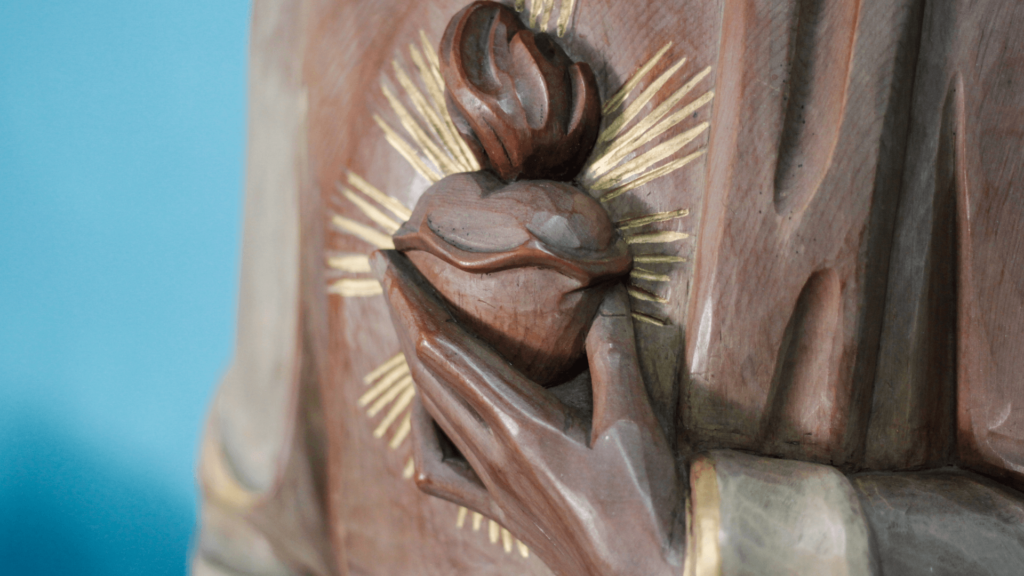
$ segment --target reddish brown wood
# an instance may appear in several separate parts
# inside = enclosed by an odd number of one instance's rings
[[[580,384],[592,387],[593,411],[575,410],[509,366],[499,354],[460,326],[407,259],[387,251],[375,257],[375,268],[383,283],[395,323],[421,393],[421,402],[459,450],[459,455],[446,455],[436,435],[421,413],[417,431],[417,483],[431,492],[500,521],[533,549],[557,575],[679,574],[682,560],[684,508],[672,453],[651,408],[637,362],[628,298],[622,285],[612,290],[604,300],[585,341],[591,377]]]
[[[477,0],[453,17],[443,36],[440,49],[441,71],[445,80],[448,108],[457,127],[484,167],[492,169],[503,179],[539,179],[570,180],[578,174],[596,141],[601,115],[601,108],[596,80],[590,66],[584,62],[574,62],[548,34],[536,34],[521,22],[517,13],[508,7],[495,2]]]
[[[253,110],[255,152],[249,169],[263,232],[247,236],[247,270],[262,266],[253,249],[280,262],[245,281],[269,290],[265,298],[244,300],[243,330],[290,336],[264,345],[240,338],[239,364],[216,411],[229,433],[210,436],[239,480],[259,488],[258,504],[240,511],[211,504],[207,544],[228,533],[267,548],[291,570],[327,574],[527,574],[659,571],[677,561],[679,489],[669,461],[724,447],[840,466],[844,470],[896,470],[961,465],[1024,488],[1024,310],[1021,179],[1024,116],[1022,8],[1011,2],[772,1],[687,3],[580,0],[568,35],[553,40],[526,29],[510,9],[459,0],[291,0],[287,26],[269,26],[268,0],[256,5],[254,37],[277,82],[254,76],[254,89],[279,106]],[[596,109],[669,40],[672,45],[641,88],[686,55],[685,77],[713,64],[705,83],[716,91],[713,106],[695,111],[694,123],[712,120],[706,156],[607,205],[607,217],[570,185],[597,131]],[[441,51],[450,109],[482,164],[500,177],[457,175],[430,187],[387,142],[372,117],[391,113],[379,87],[421,32]],[[371,226],[365,214],[334,192],[350,169],[417,211],[389,251],[378,259],[388,298],[327,298],[322,256],[328,252],[370,253],[366,242],[327,229],[331,212]],[[682,207],[690,216],[656,228],[693,234],[670,249],[688,262],[663,270],[668,282],[640,285],[665,297],[663,305],[634,299],[630,309],[666,318],[667,327],[623,321],[617,279],[630,268],[610,223]],[[419,388],[414,423],[417,485],[401,477],[411,449],[386,450],[358,403],[364,375],[401,350],[410,358]],[[483,533],[455,527],[456,507],[443,497],[499,519],[535,551],[528,558],[506,553]],[[635,441],[601,452],[595,431],[628,429]],[[570,493],[600,512],[585,521]],[[542,210],[569,224],[534,226]],[[251,430],[274,431],[275,442],[252,442]],[[270,213],[296,232],[282,242]],[[269,310],[286,312],[290,323],[273,329]],[[633,257],[655,253],[649,245],[631,245]],[[668,89],[643,108],[647,112],[666,100]],[[663,442],[652,412],[671,433]],[[677,135],[669,131],[641,152]],[[609,317],[593,310],[619,306]],[[480,50],[469,39],[488,37]]]
[[[571,186],[549,181],[521,181],[507,186],[487,172],[451,175],[424,192],[410,220],[394,236],[395,247],[407,254],[428,280],[444,297],[458,319],[492,345],[529,378],[545,386],[560,383],[581,357],[591,320],[611,283],[629,273],[632,262],[626,244],[611,224],[605,211],[596,201]]]

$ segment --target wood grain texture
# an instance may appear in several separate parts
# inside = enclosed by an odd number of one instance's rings
[[[682,3],[666,1],[521,1],[524,26],[549,30],[568,59],[590,67],[604,115],[593,153],[572,185],[597,199],[633,257],[628,289],[637,358],[654,417],[681,463],[701,451],[730,448],[856,470],[909,470],[957,464],[1024,489],[1024,195],[1020,182],[1024,143],[1024,9],[1009,1],[805,0]],[[254,546],[269,546],[283,570],[321,574],[551,574],[539,557],[590,545],[572,533],[569,545],[542,541],[520,513],[489,512],[423,456],[454,454],[440,435],[436,446],[410,440],[434,430],[401,348],[381,286],[370,273],[370,253],[397,245],[392,237],[420,200],[449,174],[475,170],[489,153],[460,148],[444,118],[431,65],[450,19],[469,3],[464,0],[298,0],[257,3],[254,28],[252,136],[238,358],[222,389],[208,435],[222,475],[203,473],[211,521],[204,543],[233,532]],[[527,475],[521,454],[500,454],[473,467],[498,479],[501,467]],[[430,277],[452,302],[471,282],[440,267]],[[587,405],[576,391],[558,387],[543,392],[570,406]],[[514,332],[526,344],[533,322],[502,321],[495,332]],[[477,243],[508,241],[517,231],[496,228]],[[720,550],[704,557],[712,573],[729,551]],[[243,507],[226,506],[232,486],[241,488]],[[522,492],[511,486],[502,493],[506,509]],[[416,481],[459,505],[424,495]],[[460,223],[458,210],[448,215],[450,236]],[[698,464],[691,486],[712,472]],[[552,289],[546,278],[534,290]]]
[[[946,469],[938,471],[912,474],[866,474],[853,477],[852,481],[872,530],[881,573],[909,576],[979,574],[1010,576],[1018,574],[1024,562],[1024,501],[1019,493],[975,474]]]
[[[490,544],[485,520],[476,532],[470,518],[461,529],[456,526],[457,507],[419,493],[413,483],[401,477],[409,451],[381,452],[357,405],[361,377],[399,351],[393,330],[388,326],[382,300],[331,298],[328,361],[322,382],[331,469],[330,477],[335,546],[346,550],[348,569],[354,573],[417,573],[425,564],[452,573],[506,574],[545,574],[547,570],[535,555],[506,554],[501,542]],[[360,223],[370,223],[349,203],[335,200],[335,185],[350,169],[411,208],[430,184],[392,150],[368,113],[389,117],[389,103],[376,87],[382,80],[390,82],[388,61],[405,53],[407,45],[417,39],[421,29],[438,44],[448,19],[466,5],[460,2],[417,3],[414,7],[401,2],[348,3],[319,1],[312,10],[306,69],[310,98],[310,160],[322,205]],[[665,60],[654,67],[654,76],[666,70],[684,54],[690,59],[667,87],[673,90],[707,66],[718,12],[711,6],[695,6],[682,16],[694,31],[684,35],[666,19],[675,12],[663,6],[581,3],[562,43],[571,58],[591,62],[602,96],[607,97],[670,40],[674,42]],[[613,222],[686,208],[691,210],[686,220],[666,220],[670,230],[688,230],[699,208],[692,201],[699,198],[702,160],[697,158],[687,169],[674,172],[620,197],[608,208]],[[648,280],[640,280],[646,288],[666,295],[667,304],[639,303],[639,311],[679,322],[685,296],[687,265],[652,264],[670,275],[667,294]],[[674,398],[677,354],[654,345],[641,355],[641,367],[656,377],[646,378],[648,385],[663,386],[660,397]],[[328,234],[324,239],[326,252],[367,253],[373,248],[355,238]],[[639,326],[638,337],[679,345],[679,327]],[[642,41],[627,28],[617,25],[621,20],[654,32]],[[658,406],[666,424],[674,424],[674,400]],[[641,255],[661,255],[660,244],[644,244],[634,251]],[[686,240],[669,246],[684,258],[690,255]],[[369,35],[361,32],[368,27],[387,27],[389,35]],[[710,114],[710,106],[689,113],[699,122]],[[650,193],[656,188],[680,191],[666,198]],[[668,89],[651,102],[655,106],[672,93]],[[648,147],[678,134],[674,129]],[[713,72],[697,87],[711,86]],[[605,39],[618,47],[606,51]],[[646,234],[653,226],[633,228]],[[600,47],[591,45],[591,38],[601,39]]]
[[[572,370],[579,371],[588,330],[598,306],[613,283],[625,279],[633,264],[626,244],[598,202],[570,185],[546,180],[522,180],[506,185],[488,172],[451,175],[426,190],[410,219],[394,236],[396,248],[406,254],[445,299],[458,320],[499,351],[533,381],[546,386],[562,383]]]
[[[250,69],[250,105],[245,214],[237,344],[234,359],[218,391],[207,423],[198,472],[204,499],[202,527],[196,545],[193,570],[264,571],[269,574],[309,574],[327,576],[338,573],[337,561],[344,563],[344,551],[331,546],[326,498],[326,474],[315,354],[311,353],[304,307],[323,290],[310,294],[302,259],[308,259],[308,215],[302,212],[303,199],[308,197],[308,181],[305,168],[306,98],[302,80],[302,46],[306,25],[303,4],[300,0],[259,0],[254,4]]]
[[[731,446],[788,457],[855,466],[859,463],[877,352],[893,217],[898,196],[910,87],[902,78],[912,72],[914,60],[904,53],[915,50],[913,2],[829,3],[827,8],[808,1],[726,3],[703,212],[686,342],[689,376],[681,401],[688,443],[697,446]],[[823,58],[831,63],[819,73],[806,72]],[[805,30],[808,26],[837,31],[830,40],[823,31]],[[803,77],[804,86],[786,84]],[[795,113],[790,99],[802,102]]]

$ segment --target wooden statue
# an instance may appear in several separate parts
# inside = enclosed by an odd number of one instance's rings
[[[205,499],[192,573],[341,576],[347,574],[812,575],[1021,574],[1024,566],[1024,318],[1024,8],[1012,0],[753,0],[695,3],[669,1],[256,0],[253,29],[250,160],[238,352],[211,412],[199,468]]]

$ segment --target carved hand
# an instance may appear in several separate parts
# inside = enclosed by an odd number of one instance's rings
[[[501,523],[560,575],[656,575],[681,573],[684,504],[673,455],[653,414],[638,367],[628,299],[622,286],[612,289],[597,312],[586,342],[593,401],[593,412],[559,400],[557,389],[547,390],[526,378],[488,345],[459,325],[407,257],[389,250],[374,255],[374,269],[384,287],[391,313],[422,402],[415,407],[413,431],[418,484],[424,491],[475,510]]]

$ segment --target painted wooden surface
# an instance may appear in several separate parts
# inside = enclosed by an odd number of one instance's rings
[[[980,472],[1024,489],[1024,195],[1020,177],[1024,154],[1024,8],[1011,1],[849,1],[645,2],[544,0],[522,4],[525,27],[549,31],[571,59],[589,63],[604,115],[596,146],[575,184],[598,199],[635,259],[628,289],[640,371],[666,440],[682,462],[700,451],[729,448],[837,467],[847,473],[961,466]],[[458,128],[445,113],[439,51],[445,25],[468,3],[461,0],[257,0],[254,13],[251,143],[238,355],[211,417],[201,471],[211,518],[199,548],[230,558],[232,533],[301,574],[548,574],[549,570],[520,538],[524,533],[418,491],[411,451],[417,389],[368,257],[372,251],[396,247],[392,238],[426,190],[447,175],[479,169],[480,156],[459,144]]]

